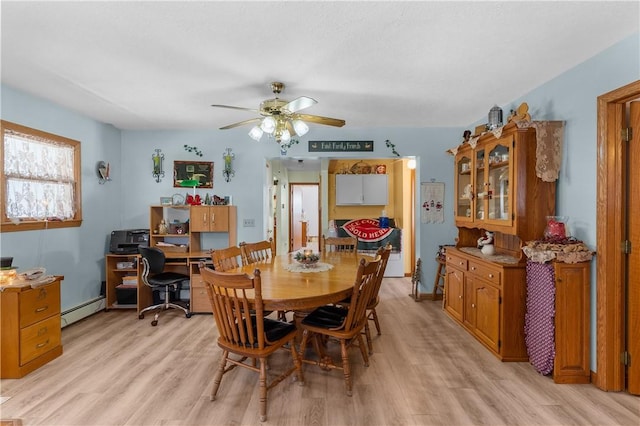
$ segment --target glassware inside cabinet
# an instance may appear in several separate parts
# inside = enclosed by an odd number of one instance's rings
[[[477,220],[485,220],[485,208],[486,200],[488,195],[487,190],[487,184],[485,178],[485,152],[483,149],[476,151],[475,166],[476,166],[474,179],[475,185],[475,195],[476,201],[475,205],[474,218]]]
[[[457,216],[463,218],[471,218],[473,196],[471,177],[471,158],[466,156],[462,156],[457,163],[456,168],[457,166],[457,185],[458,193],[456,198],[457,200]]]
[[[490,152],[488,164],[488,219],[495,220],[511,220],[511,205],[509,201],[510,155],[508,147],[503,145],[496,145]]]

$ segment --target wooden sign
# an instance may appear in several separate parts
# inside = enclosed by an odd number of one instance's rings
[[[373,141],[309,141],[308,152],[373,152]]]

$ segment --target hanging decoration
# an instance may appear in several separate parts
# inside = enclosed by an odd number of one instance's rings
[[[223,154],[224,166],[222,173],[224,178],[226,182],[230,182],[230,178],[235,176],[235,172],[232,167],[232,162],[235,157],[235,154],[231,152],[232,150],[231,148],[227,148]]]
[[[421,185],[421,223],[444,223],[444,183],[440,182],[423,182]]]
[[[158,184],[163,176],[164,177],[165,173],[163,169],[163,165],[164,155],[160,149],[155,149],[155,154],[152,154],[153,166],[153,170],[152,174],[155,179]]]

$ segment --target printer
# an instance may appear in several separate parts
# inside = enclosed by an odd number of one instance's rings
[[[126,230],[116,230],[111,232],[110,241],[110,253],[117,254],[138,254],[138,246],[149,246],[149,229],[130,229]]]

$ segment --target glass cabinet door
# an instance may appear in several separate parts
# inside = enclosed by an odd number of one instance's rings
[[[471,179],[472,175],[472,166],[471,157],[465,155],[461,155],[457,158],[456,165],[456,219],[459,221],[472,221],[473,187],[473,183]]]
[[[488,152],[487,165],[488,169],[487,178],[487,207],[485,220],[492,222],[495,221],[500,224],[510,224],[512,221],[512,201],[510,198],[511,163],[510,138],[509,141],[499,141],[494,145],[487,147]]]
[[[485,149],[480,149],[475,152],[475,168],[474,172],[475,192],[475,197],[476,201],[475,205],[474,218],[477,221],[481,221],[485,219],[486,203],[488,193],[487,192],[487,185],[485,175]]]

